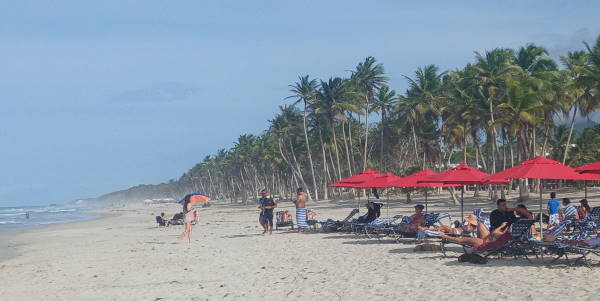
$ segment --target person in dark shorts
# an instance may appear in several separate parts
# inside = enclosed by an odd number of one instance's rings
[[[259,200],[260,205],[259,208],[261,211],[259,217],[259,222],[264,229],[263,234],[267,233],[272,234],[273,226],[273,210],[278,206],[274,201],[272,196],[268,194],[267,190],[264,189],[260,191],[261,197]]]

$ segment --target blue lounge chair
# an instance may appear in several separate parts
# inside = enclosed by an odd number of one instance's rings
[[[276,230],[277,230],[282,227],[291,227],[292,230],[294,230],[293,218],[290,215],[290,220],[288,221],[283,221],[283,217],[284,211],[279,211],[277,212],[276,213],[276,224],[275,222]]]

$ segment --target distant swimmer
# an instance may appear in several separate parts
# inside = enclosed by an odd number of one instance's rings
[[[26,215],[26,219],[29,219],[30,217],[30,213],[28,210],[25,215]]]

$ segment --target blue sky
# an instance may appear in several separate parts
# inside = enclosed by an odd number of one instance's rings
[[[473,58],[473,52],[499,47],[518,47],[530,41],[546,46],[554,57],[582,47],[581,40],[592,40],[600,31],[597,15],[600,5],[597,1],[415,1],[65,1],[0,1],[0,206],[53,203],[94,196],[142,183],[158,183],[177,178],[206,155],[230,146],[241,133],[260,133],[289,94],[287,85],[306,73],[318,78],[344,75],[366,56],[374,56],[385,65],[393,89],[404,91],[406,84],[402,74],[409,75],[419,66],[435,63],[445,70],[459,68]]]

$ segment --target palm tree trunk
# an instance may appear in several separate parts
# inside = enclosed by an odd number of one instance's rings
[[[307,103],[308,102],[304,101],[304,114],[303,118],[304,134],[306,143],[306,147],[309,160],[309,162],[311,170],[312,180],[315,198],[317,200],[319,199],[318,192],[318,187],[316,183],[316,177],[315,175],[311,152],[307,131]]]
[[[342,179],[341,168],[339,157],[339,152],[337,144],[337,140],[335,128],[333,120],[331,122],[331,130],[333,138],[335,153],[337,166],[338,176],[338,180]]]
[[[357,167],[356,164],[353,152],[354,151],[353,144],[352,132],[351,123],[349,122],[347,122],[348,126],[349,143],[350,153],[351,165],[353,170]],[[350,118],[352,118],[352,115],[350,115]],[[352,173],[353,175],[353,172]]]
[[[338,175],[338,171],[336,170],[335,163],[333,157],[333,152],[330,148],[329,150],[329,157],[331,164],[332,170],[334,174],[334,176],[336,176]],[[340,180],[340,178],[338,178],[335,180]]]
[[[299,164],[295,155],[294,148],[291,140],[289,140],[289,144],[292,156],[293,159],[297,170],[298,178],[299,178],[301,182],[303,187],[308,187],[308,186],[305,181],[301,172],[301,168]],[[308,190],[307,188],[307,195],[309,200],[311,200],[312,199],[309,188]]]
[[[562,163],[565,164],[567,157],[571,139],[574,127],[574,124],[577,113],[577,107],[575,107],[573,116],[571,121],[569,133],[566,144],[565,143],[565,148],[563,156]]]
[[[466,136],[467,130],[466,132],[467,128],[466,122],[464,123],[463,134],[463,162],[467,162],[467,134]]]
[[[369,126],[368,120],[369,112],[369,97],[368,92],[365,96],[366,103],[365,112],[366,112],[365,117],[365,134],[363,160],[363,170],[367,169],[367,160],[368,146]]]
[[[321,128],[319,128],[319,138],[321,146],[322,153],[323,169],[323,176],[324,180],[323,181],[324,185],[323,189],[324,193],[324,198],[325,200],[329,199],[328,193],[328,189],[327,184],[328,186],[328,181],[331,177],[329,173],[328,166],[326,160],[326,154],[322,136]]]
[[[346,136],[345,125],[345,121],[343,121],[342,124],[342,131],[346,156],[347,161],[348,169],[349,174],[353,174],[350,158],[350,152]]]
[[[418,152],[417,138],[414,124],[411,120],[411,128],[413,136],[414,149],[415,153],[415,163],[418,164],[419,157]]]
[[[382,118],[380,126],[381,127],[380,138],[380,169],[383,173],[386,169],[384,165],[384,136],[385,122],[386,116],[384,107],[381,108],[382,113],[382,115],[381,113]]]

